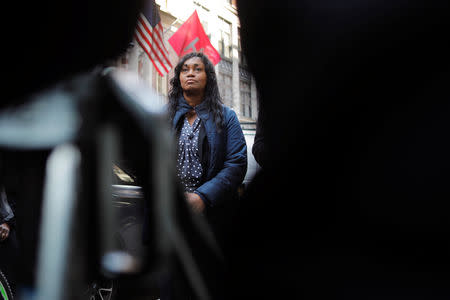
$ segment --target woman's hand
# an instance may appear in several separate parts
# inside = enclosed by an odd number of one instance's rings
[[[7,239],[9,235],[10,229],[9,225],[6,223],[4,223],[0,225],[0,241],[3,241]]]
[[[199,214],[203,212],[205,208],[205,205],[203,201],[199,195],[195,193],[191,193],[187,192],[185,193],[185,197],[189,205],[194,212],[195,213],[199,213]]]

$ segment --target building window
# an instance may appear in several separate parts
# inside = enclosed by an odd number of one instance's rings
[[[232,48],[231,29],[232,31],[231,23],[220,17],[219,18],[219,54],[220,52],[222,58],[231,59],[232,57]]]
[[[250,118],[252,118],[251,94],[251,82],[246,80],[240,80],[240,92],[241,108],[241,112],[242,116]]]
[[[218,81],[219,91],[222,98],[224,104],[229,107],[233,107],[232,84],[232,65],[229,61],[221,60],[218,65]]]
[[[244,54],[243,53],[241,44],[241,40],[240,27],[238,30],[238,54],[239,64],[245,67],[247,66],[247,62]]]
[[[249,71],[244,67],[239,67],[239,84],[240,96],[241,110],[241,114],[243,117],[252,118],[253,116],[252,102],[251,95],[251,75]]]

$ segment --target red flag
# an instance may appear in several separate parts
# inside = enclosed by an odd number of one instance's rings
[[[188,53],[195,51],[199,52],[203,52],[211,61],[215,65],[221,60],[220,55],[215,48],[211,45],[210,41],[203,28],[200,22],[198,15],[196,11],[180,26],[180,27],[168,40],[170,44],[178,55],[181,57]]]

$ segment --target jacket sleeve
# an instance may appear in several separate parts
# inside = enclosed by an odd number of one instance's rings
[[[212,179],[206,182],[197,189],[196,193],[200,195],[204,202],[214,207],[218,205],[228,197],[235,193],[242,182],[245,176],[247,169],[247,148],[244,136],[238,119],[234,111],[230,111],[231,116],[227,119],[225,124],[226,136],[225,150],[226,152],[223,167]]]

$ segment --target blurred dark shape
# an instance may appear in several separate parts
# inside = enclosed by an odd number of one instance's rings
[[[95,116],[99,110],[95,107],[103,102],[100,98],[95,102],[93,91],[99,87],[84,78],[84,86],[80,85],[80,80],[71,80],[76,76],[118,56],[125,51],[131,40],[137,17],[143,1],[63,1],[46,0],[29,2],[19,1],[8,1],[3,5],[2,32],[1,36],[4,47],[3,64],[4,76],[3,93],[0,108],[9,108],[4,114],[3,125],[1,135],[10,137],[7,142],[3,141],[2,157],[5,163],[2,171],[8,191],[17,203],[18,238],[21,243],[21,258],[18,267],[20,285],[33,287],[35,276],[35,269],[45,166],[49,154],[52,148],[59,143],[76,140],[79,131],[86,135],[94,133],[87,128],[96,124],[90,116]],[[87,108],[82,120],[71,119],[82,106]],[[79,99],[94,101],[91,106],[77,103]],[[55,83],[70,82],[55,89]],[[7,123],[15,117],[17,122]],[[16,106],[22,108],[14,112]],[[88,156],[87,163],[92,162]],[[97,251],[93,245],[92,252]]]
[[[449,80],[450,60],[449,51],[450,5],[448,1],[316,1],[245,1],[238,2],[243,49],[258,85],[262,108],[266,113],[264,132],[267,162],[248,189],[235,222],[235,232],[231,237],[230,296],[239,299],[449,299],[450,261],[448,203],[449,195],[450,142],[446,137],[450,126]]]
[[[125,50],[131,40],[135,25],[138,12],[142,5],[142,0],[127,1],[111,0],[89,1],[85,0],[72,1],[41,0],[43,1],[9,1],[4,3],[1,34],[2,44],[5,51],[2,64],[6,81],[3,87],[1,106],[16,104],[26,101],[24,97],[59,81],[91,68],[109,59],[116,58]]]

